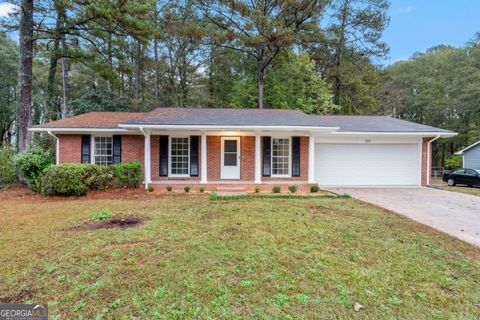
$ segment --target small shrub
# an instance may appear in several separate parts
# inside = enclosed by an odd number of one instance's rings
[[[256,187],[255,189],[255,193],[260,193],[260,187]]]
[[[190,192],[190,186],[186,186],[185,185],[184,190],[186,193]]]
[[[153,192],[154,191],[154,187],[152,186],[148,186],[147,191],[149,192]]]
[[[452,155],[452,156],[446,159],[445,160],[445,167],[448,169],[454,169],[461,168],[463,164],[463,160],[462,156],[458,155]]]
[[[96,213],[91,216],[90,220],[93,221],[100,221],[108,219],[110,216],[110,212],[106,211],[107,210],[103,210],[101,211]]]
[[[4,146],[0,148],[0,185],[6,184],[10,184],[15,182],[15,168],[14,159],[15,149],[11,146]]]
[[[310,187],[310,192],[312,193],[316,193],[320,191],[318,190],[320,190],[318,185],[314,185]]]
[[[105,166],[88,164],[84,164],[84,168],[85,182],[89,188],[89,189],[94,190],[103,190],[107,189],[112,188],[115,182],[114,175],[114,166]]]
[[[142,170],[141,163],[137,161],[130,162],[122,163],[114,165],[115,168],[113,174],[117,187],[132,188],[138,188],[142,180]]]
[[[281,191],[281,187],[279,186],[275,186],[272,188],[272,192],[275,193],[280,193]]]
[[[199,188],[199,192],[202,193],[204,193],[205,189],[203,186]]]
[[[77,164],[60,164],[62,165],[51,166],[45,169],[42,176],[40,186],[41,186],[40,190],[42,194],[47,195],[77,196],[86,194],[89,188],[85,181],[85,176],[87,165]]]
[[[295,193],[297,190],[297,186],[295,185],[290,185],[288,188],[288,189],[291,193]]]
[[[167,186],[166,189],[168,192],[172,192],[172,186]]]
[[[15,168],[17,169],[20,174],[25,180],[30,189],[34,191],[39,191],[39,185],[37,184],[37,180],[42,174],[45,169],[53,164],[53,159],[47,152],[42,150],[38,148],[32,148],[26,150],[19,154],[14,157]]]

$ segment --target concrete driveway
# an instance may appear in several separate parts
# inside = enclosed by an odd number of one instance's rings
[[[337,193],[347,193],[351,195],[355,198],[387,209],[399,213],[419,222],[475,245],[480,247],[480,197],[461,193],[446,191],[430,188],[353,188],[349,187],[339,188],[327,188],[327,190]]]

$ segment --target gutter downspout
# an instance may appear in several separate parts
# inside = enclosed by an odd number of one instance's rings
[[[59,163],[59,138],[49,130],[47,131],[49,135],[50,135],[56,139],[56,147],[55,160],[57,166]]]
[[[433,142],[441,137],[442,136],[438,135],[437,136],[429,141],[427,145],[427,182],[427,186],[430,186],[431,175],[432,157],[431,159],[432,153],[432,144]]]

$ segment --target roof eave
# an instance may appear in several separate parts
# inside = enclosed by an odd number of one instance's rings
[[[28,129],[28,131],[33,132],[46,132],[69,133],[83,133],[94,132],[111,133],[124,132],[128,132],[128,130],[123,128],[88,128],[86,127],[82,128],[78,128],[56,127],[33,127]]]
[[[416,136],[429,137],[434,136],[438,136],[443,138],[456,136],[458,134],[454,132],[437,132],[431,131],[433,132],[412,131],[408,132],[396,131],[340,131],[336,132],[333,132],[333,134],[338,135],[366,135],[364,134],[373,135],[385,135]]]
[[[148,129],[154,129],[177,130],[254,130],[275,130],[279,131],[288,130],[298,130],[322,132],[333,132],[341,129],[338,127],[310,126],[253,126],[231,125],[166,125],[144,124],[120,124],[119,127],[127,129],[141,129],[139,128]]]
[[[477,141],[477,142],[459,151],[454,154],[456,155],[463,155],[464,152],[480,144],[480,141]]]

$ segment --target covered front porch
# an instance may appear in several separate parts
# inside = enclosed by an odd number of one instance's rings
[[[244,186],[249,189],[264,185],[270,189],[272,184],[288,184],[307,185],[315,183],[314,165],[315,161],[315,136],[321,134],[318,129],[314,131],[298,130],[246,130],[159,130],[155,128],[141,127],[140,130],[144,138],[144,183],[146,188],[152,184],[185,185],[205,185]]]

